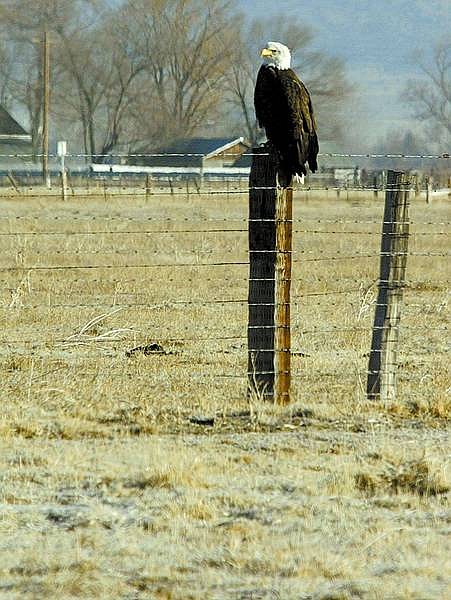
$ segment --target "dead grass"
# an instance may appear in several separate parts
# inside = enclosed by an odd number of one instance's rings
[[[293,405],[279,408],[246,396],[247,265],[200,267],[202,263],[247,261],[246,196],[204,196],[107,199],[73,198],[63,205],[57,198],[1,200],[0,231],[105,231],[97,235],[0,236],[0,267],[23,266],[24,271],[3,270],[0,297],[2,418],[0,422],[0,598],[104,598],[348,600],[357,598],[431,600],[448,597],[447,562],[450,554],[449,369],[444,328],[448,326],[446,258],[409,256],[402,324],[398,397],[384,406],[365,400],[365,379],[375,298],[382,203],[356,196],[348,201],[326,200],[304,192],[295,202],[296,225],[293,294]],[[446,203],[412,203],[412,233],[444,229],[423,223],[450,221]],[[445,235],[411,237],[411,251],[443,253],[447,251]],[[78,266],[112,265],[110,269],[33,270],[29,267],[51,264]],[[311,258],[375,253],[373,258],[311,262]],[[163,352],[126,356],[129,349],[157,343]],[[193,233],[188,230],[229,227],[243,232]],[[168,265],[156,268],[131,266],[154,263]],[[174,262],[190,263],[190,267],[174,268]],[[243,300],[220,305],[217,300]]]
[[[442,469],[437,466],[434,466],[424,458],[407,461],[404,463],[399,463],[387,462],[381,472],[360,472],[356,474],[355,479],[356,487],[360,490],[372,495],[385,492],[392,493],[406,493],[417,494],[420,496],[431,496],[441,494],[445,494],[450,491],[450,483],[446,480]]]

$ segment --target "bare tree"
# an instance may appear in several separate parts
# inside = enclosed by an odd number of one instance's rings
[[[139,118],[141,133],[134,141],[135,147],[152,145],[158,147],[177,137],[191,136],[203,126],[206,120],[214,118],[221,103],[221,85],[230,66],[230,52],[224,52],[231,35],[230,16],[231,3],[226,0],[134,0],[128,3],[128,13],[142,42],[143,58],[147,77],[142,80],[141,95],[134,107],[135,118]]]
[[[62,50],[58,59],[61,70],[60,83],[56,95],[58,118],[61,123],[79,122],[84,150],[94,159],[120,146],[135,150],[160,147],[176,137],[189,136],[199,129],[207,118],[211,118],[220,102],[219,86],[230,64],[230,57],[224,50],[224,40],[230,29],[227,24],[229,4],[227,0],[135,0],[125,3],[93,26],[77,29],[57,28]]]
[[[14,57],[12,74],[8,83],[9,92],[13,101],[27,111],[32,139],[33,152],[37,154],[41,144],[43,95],[42,43],[44,30],[50,34],[51,44],[51,54],[56,57],[60,56],[60,41],[58,31],[79,27],[96,3],[89,3],[85,0],[3,0],[0,7],[1,31],[2,38]],[[55,88],[60,70],[58,60],[52,60],[51,77],[51,87]]]
[[[97,153],[102,153],[103,148],[99,147],[98,142],[100,126],[100,114],[103,110],[107,95],[113,85],[114,74],[111,68],[110,55],[108,55],[104,44],[105,38],[97,29],[86,31],[75,30],[69,34],[63,31],[58,31],[64,50],[59,58],[62,69],[62,75],[59,87],[55,94],[57,102],[57,115],[60,122],[68,124],[76,121],[81,127],[83,146],[84,152],[94,159]]]
[[[34,147],[39,149],[42,120],[42,32],[49,31],[51,41],[52,76],[51,115],[54,125],[64,130],[64,137],[70,141],[80,143],[85,153],[93,160],[114,150],[141,151],[160,148],[174,139],[214,131],[231,131],[235,119],[237,130],[244,130],[253,142],[258,136],[253,107],[253,87],[258,64],[258,49],[268,36],[281,39],[293,49],[295,58],[301,59],[299,71],[313,95],[323,139],[337,129],[339,109],[348,92],[343,65],[338,61],[311,49],[312,33],[295,21],[287,23],[282,20],[256,21],[248,28],[239,30],[240,17],[234,10],[234,0],[125,0],[114,4],[105,0],[2,0],[0,34],[16,57],[11,81],[7,77],[7,61],[3,66],[5,73],[0,91],[6,100],[8,94],[28,112]]]
[[[274,19],[255,20],[250,24],[244,25],[238,33],[239,39],[234,45],[233,63],[228,87],[229,99],[233,107],[239,111],[239,127],[243,127],[250,141],[254,144],[261,134],[254,115],[253,100],[254,85],[259,65],[259,51],[268,40],[281,41],[291,49],[293,57],[293,67],[307,86],[312,96],[322,139],[338,139],[341,134],[340,112],[352,90],[346,78],[344,65],[340,59],[328,56],[323,52],[311,50],[311,45],[314,39],[313,31],[295,19],[287,21],[281,17]]]
[[[106,46],[110,45],[111,51],[111,68],[113,76],[113,85],[105,90],[104,123],[101,153],[105,155],[120,144],[129,143],[127,130],[130,124],[131,107],[135,104],[141,93],[139,81],[144,72],[145,62],[140,51],[140,41],[135,39],[133,30],[128,20],[123,18],[123,14],[121,10],[110,22],[106,28]]]
[[[429,142],[440,148],[447,147],[451,142],[451,41],[446,41],[437,44],[433,50],[432,55],[427,59],[419,52],[416,57],[416,61],[424,77],[409,81],[405,93],[405,97],[413,109],[414,115],[424,127]]]
[[[405,159],[391,157],[388,159],[383,155],[387,154],[396,155],[398,154],[411,156],[420,155],[424,152],[424,144],[418,134],[410,129],[398,128],[385,133],[385,134],[373,147],[374,154],[382,156],[379,158],[372,158],[370,162],[374,169],[383,169],[390,168],[403,170],[405,168],[424,168],[421,159]]]
[[[12,99],[12,95],[11,84],[13,79],[14,67],[14,61],[9,47],[0,39],[0,104],[6,108],[10,108]]]

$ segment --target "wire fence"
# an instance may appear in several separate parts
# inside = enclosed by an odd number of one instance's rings
[[[79,186],[64,202],[47,190],[17,186],[12,194],[7,187],[0,194],[0,279],[3,285],[0,299],[2,382],[3,393],[36,394],[45,400],[53,389],[63,389],[88,398],[95,388],[99,394],[112,393],[123,399],[150,394],[162,402],[183,401],[192,408],[207,393],[212,411],[228,404],[247,403],[247,365],[248,297],[248,283],[273,281],[269,278],[249,278],[248,226],[255,221],[263,223],[268,219],[249,219],[248,210],[249,181],[208,181],[196,192],[185,185],[139,182],[134,186],[103,178],[98,194]],[[380,237],[384,223],[382,203],[376,201],[373,192],[385,193],[384,181],[376,186],[350,185],[346,188],[356,196],[329,195],[343,185],[316,187],[310,184],[296,189],[293,225],[292,322],[293,396],[300,401],[344,402],[365,396],[362,382],[369,373],[368,360],[379,283],[392,283],[379,279]],[[397,364],[401,383],[399,396],[407,402],[423,397],[422,384],[427,381],[429,398],[438,402],[449,389],[443,375],[447,369],[448,296],[450,279],[448,267],[450,251],[447,241],[451,219],[445,197],[427,206],[411,185],[410,250],[400,253],[408,259]],[[449,160],[449,154],[436,155],[382,155],[388,158]],[[330,157],[367,158],[381,155],[354,154],[326,155]],[[26,368],[13,367],[25,359]]]
[[[219,150],[210,154],[197,152],[187,153],[147,153],[131,152],[103,154],[69,153],[62,157],[55,154],[48,155],[52,193],[58,193],[59,181],[64,170],[65,192],[74,196],[85,195],[113,198],[128,196],[131,190],[148,199],[156,195],[182,196],[198,193],[237,195],[249,192],[248,181],[250,166],[254,152],[250,151],[243,154]],[[394,163],[405,163],[409,169],[415,169],[415,177],[412,181],[412,190],[417,194],[441,193],[451,187],[449,175],[450,156],[448,152],[419,154],[347,152],[343,153],[323,152],[319,154],[320,169],[316,174],[308,176],[302,189],[305,194],[313,193],[319,189],[328,193],[343,194],[372,193],[376,196],[385,189],[386,168],[392,168]],[[10,190],[10,195],[25,194],[30,198],[42,196],[43,190],[37,185],[44,180],[40,163],[45,157],[41,154],[12,154],[0,154],[0,186]],[[264,150],[258,156],[265,156]]]
[[[402,153],[348,153],[318,152],[318,158],[367,158],[412,159],[449,160],[451,156],[450,152],[416,154]],[[207,154],[198,152],[189,153],[185,152],[181,153],[164,152],[142,153],[126,152],[128,153],[109,153],[105,154],[93,153],[66,153],[64,157],[91,160],[95,158],[106,159],[122,158],[127,159],[131,158],[174,157],[187,158],[191,157],[204,158]],[[43,158],[44,154],[40,153],[33,154],[29,153],[0,153],[0,158],[20,158],[34,160],[38,160]],[[220,152],[221,156],[235,158],[237,157],[236,153],[225,152]],[[54,159],[59,159],[60,155],[50,152],[47,156]],[[246,152],[246,156],[255,156],[256,154],[252,152]],[[263,153],[259,153],[258,156],[266,155]]]

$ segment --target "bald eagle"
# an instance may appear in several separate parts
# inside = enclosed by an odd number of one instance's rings
[[[299,176],[303,182],[303,176],[307,174],[307,163],[311,172],[317,171],[317,156],[319,148],[314,115],[310,96],[306,87],[290,67],[291,57],[289,49],[283,44],[276,42],[268,42],[267,47],[260,51],[264,61],[258,73],[254,96],[255,111],[259,126],[265,129],[269,144],[275,149],[279,163],[278,167],[279,183],[285,187],[290,185],[293,176]]]

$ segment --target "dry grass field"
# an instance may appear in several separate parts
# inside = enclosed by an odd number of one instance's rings
[[[283,408],[247,398],[247,199],[245,193],[177,195],[74,197],[64,203],[56,197],[32,195],[0,199],[0,388],[2,411],[0,425],[1,512],[0,529],[0,599],[68,598],[302,600],[400,599],[431,600],[451,598],[450,419],[448,335],[449,237],[450,208],[445,200],[426,205],[423,199],[412,200],[410,252],[401,329],[398,397],[383,405],[365,400],[365,381],[378,274],[383,200],[350,192],[347,198],[298,191],[294,206],[293,359],[293,404]],[[147,344],[158,344],[159,353],[127,352]]]

